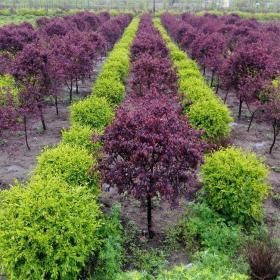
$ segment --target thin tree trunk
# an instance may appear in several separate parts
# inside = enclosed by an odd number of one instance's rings
[[[149,238],[153,238],[152,223],[152,200],[150,195],[147,195],[147,218],[148,228],[148,232]]]
[[[241,118],[242,108],[243,101],[241,97],[240,97],[239,101],[239,105],[238,118],[239,120]]]
[[[277,126],[276,121],[274,121],[273,128],[273,141],[271,146],[270,147],[269,154],[272,154],[272,151],[274,147],[276,140],[277,137],[280,131],[279,129],[277,132]]]
[[[218,94],[219,88],[219,83],[220,81],[219,76],[217,80],[216,91],[215,90],[216,94]]]
[[[42,106],[39,106],[40,116],[41,121],[44,132],[46,129],[45,118],[44,120],[43,110]]]
[[[249,124],[247,130],[248,133],[249,131],[254,118],[255,114],[257,111],[256,109],[251,115]]]
[[[27,127],[27,119],[25,115],[23,118],[24,123],[24,127],[25,139],[25,143],[28,150],[30,150],[30,147],[28,142]]]
[[[211,76],[211,80],[210,87],[214,86],[213,85],[214,77],[214,72],[213,70]]]
[[[57,117],[59,115],[58,106],[58,99],[56,95],[54,97],[55,101],[56,113]]]
[[[73,87],[73,82],[71,78],[70,84],[69,97],[70,103],[72,103],[73,97],[72,99]]]
[[[203,66],[203,74],[205,77],[206,70],[206,66],[204,64]]]
[[[227,89],[226,92],[226,94],[224,98],[224,103],[226,103],[229,92],[229,89]]]
[[[76,94],[79,94],[78,79],[76,77],[75,83],[76,81]]]

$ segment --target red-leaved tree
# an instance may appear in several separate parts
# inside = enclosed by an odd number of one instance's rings
[[[99,165],[102,173],[104,182],[116,187],[120,193],[127,192],[146,205],[147,213],[147,224],[149,237],[153,237],[152,222],[152,198],[158,195],[174,203],[175,203],[180,196],[193,191],[197,185],[196,176],[196,171],[197,167],[202,161],[204,146],[200,139],[200,133],[191,128],[187,123],[186,118],[180,113],[180,108],[176,109],[172,100],[167,96],[153,92],[130,102],[131,106],[126,106],[118,111],[115,121],[106,130],[102,139],[104,143],[104,157]]]

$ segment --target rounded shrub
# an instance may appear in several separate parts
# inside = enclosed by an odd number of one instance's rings
[[[252,222],[261,220],[262,216],[263,203],[269,192],[269,187],[266,182],[268,170],[264,164],[258,160],[255,154],[243,150],[239,148],[230,147],[226,149],[222,149],[210,155],[206,156],[205,162],[201,167],[201,173],[203,184],[205,199],[209,206],[221,214],[228,220],[243,224],[251,224]]]
[[[182,82],[182,84],[180,88],[181,92],[184,94],[185,98],[185,102],[190,102],[194,103],[203,100],[218,99],[212,95],[214,94],[211,88],[204,84],[201,84],[197,86],[192,86],[191,83],[187,82]]]
[[[114,106],[119,104],[123,101],[125,94],[125,87],[121,81],[116,79],[113,78],[115,77],[108,78],[110,77],[102,79],[98,79],[93,89],[93,95],[99,97],[105,97],[108,101],[110,104]]]
[[[96,164],[96,160],[92,157],[86,149],[78,146],[72,146],[68,144],[61,144],[56,147],[49,149],[50,148],[45,149],[38,158],[38,162],[37,166],[35,170],[35,174],[45,178],[52,176],[58,177],[64,180],[69,184],[73,186],[79,186],[77,185],[88,186],[95,191],[99,189],[99,172],[90,172],[90,169]]]
[[[117,71],[118,70],[111,68],[107,67],[105,68],[107,69],[103,68],[102,72],[99,76],[95,84],[94,83],[94,88],[97,86],[101,79],[103,81],[106,80],[111,80],[113,79],[120,82],[122,81],[122,77],[121,73]]]
[[[175,50],[171,52],[170,55],[173,62],[178,61],[180,61],[186,59],[186,54],[183,52],[179,50]]]
[[[82,126],[76,125],[71,128],[71,129],[62,131],[62,144],[68,144],[72,146],[75,146],[85,148],[89,153],[93,153],[94,154],[98,152],[102,146],[100,142],[93,142],[91,137],[95,134],[99,135],[103,132],[97,131],[88,126]]]
[[[103,70],[101,74],[101,78],[102,76],[103,78],[105,70],[106,71],[115,72],[116,74],[120,79],[120,80],[124,80],[124,79],[128,74],[129,63],[125,62],[114,60],[110,60],[109,62],[105,64]]]
[[[72,125],[80,125],[82,126],[87,125],[93,128],[98,129],[103,129],[113,120],[114,114],[113,110],[106,98],[96,96],[92,96],[86,99],[75,103],[71,106],[70,113],[70,117]]]
[[[100,244],[98,232],[101,225],[100,211],[95,198],[90,191],[83,187],[71,187],[64,181],[58,178],[48,178],[47,180],[39,178],[30,182],[26,188],[18,184],[9,190],[1,191],[0,196],[0,252],[1,264],[4,272],[10,280],[43,279],[59,280],[68,279],[77,279],[80,272],[93,253],[99,250]]]
[[[229,135],[231,130],[229,125],[233,120],[230,115],[228,107],[215,98],[213,98],[206,100],[202,100],[198,102],[194,103],[189,107],[188,114],[188,118],[190,122],[196,129],[200,129],[204,130],[204,138],[211,140],[212,142],[219,143],[223,139],[227,138]]]

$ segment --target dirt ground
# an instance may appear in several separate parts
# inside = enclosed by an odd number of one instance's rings
[[[41,128],[41,123],[39,118],[33,118],[28,121],[28,139],[31,150],[28,150],[25,145],[24,136],[24,131],[19,131],[15,132],[5,131],[0,140],[0,189],[8,188],[11,183],[16,179],[23,181],[27,180],[35,166],[37,157],[45,146],[55,146],[61,140],[61,130],[69,128],[69,104],[68,89],[63,87],[59,100],[59,116],[56,115],[55,106],[49,104],[44,109],[44,113],[47,129],[44,133]],[[73,91],[73,101],[83,98],[91,93],[93,83],[101,68],[104,58],[102,58],[95,66],[92,77],[84,82],[83,83],[79,82],[79,95],[75,94],[75,87]]]

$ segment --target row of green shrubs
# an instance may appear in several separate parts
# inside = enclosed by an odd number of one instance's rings
[[[154,21],[155,25],[159,30],[170,51],[171,58],[175,67],[176,67],[179,78],[179,90],[183,95],[183,104],[190,123],[194,128],[204,130],[204,137],[215,143],[218,143],[229,136],[230,132],[230,127],[229,125],[233,120],[230,115],[229,109],[223,103],[218,96],[216,96],[210,87],[206,83],[198,68],[197,64],[194,61],[187,57],[186,53],[180,50],[170,37],[167,32],[161,24],[157,17]]]
[[[20,9],[0,9],[0,16],[10,16],[14,15],[21,16],[57,16],[65,14],[69,11],[58,9],[32,9],[22,8]]]
[[[258,20],[263,21],[280,20],[280,13],[272,12],[263,13],[259,12],[254,13],[252,12],[234,11],[235,10],[229,11],[231,10],[227,11],[209,10],[211,11],[202,11],[195,13],[199,16],[203,16],[206,13],[215,14],[213,15],[222,16],[228,14],[236,14],[243,18],[249,19],[254,18]]]
[[[70,111],[71,129],[63,132],[61,144],[54,148],[46,148],[38,158],[38,163],[29,182],[25,186],[17,183],[8,190],[0,192],[0,270],[10,279],[77,279],[81,274],[86,277],[95,273],[94,279],[113,279],[112,275],[121,271],[121,259],[118,255],[121,242],[121,227],[119,215],[120,211],[119,207],[113,208],[111,216],[105,218],[96,199],[100,188],[100,175],[94,168],[96,161],[96,153],[100,147],[99,143],[93,144],[91,138],[94,133],[101,133],[114,117],[114,107],[118,102],[112,103],[113,96],[102,96],[100,88],[98,95],[94,93],[89,97],[72,105]],[[128,72],[129,49],[137,30],[139,19],[134,19],[127,28],[123,36],[113,49],[105,63],[101,73],[97,80],[97,86],[108,77],[107,83],[111,83],[111,76],[123,82]],[[109,69],[111,75],[106,76]]]

